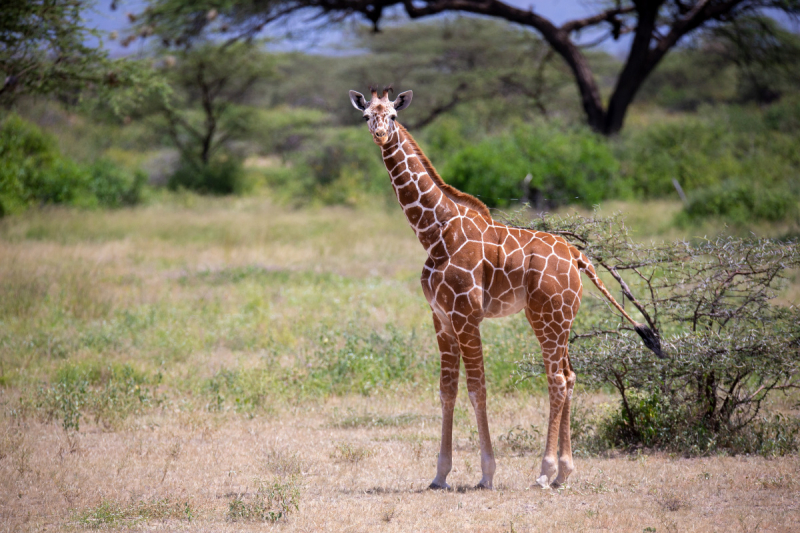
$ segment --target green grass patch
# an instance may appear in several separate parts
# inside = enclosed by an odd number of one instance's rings
[[[128,503],[124,503],[111,499],[104,499],[97,506],[73,512],[73,519],[76,524],[87,529],[102,529],[126,527],[131,527],[154,520],[180,520],[191,521],[197,512],[189,501],[180,501],[169,498],[158,498]]]

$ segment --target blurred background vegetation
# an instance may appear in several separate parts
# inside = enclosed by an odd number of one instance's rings
[[[573,204],[589,207],[608,200],[634,201],[664,199],[682,203],[674,223],[685,228],[710,217],[741,228],[757,220],[796,228],[800,210],[800,38],[771,19],[751,14],[704,30],[671,51],[640,87],[621,132],[609,137],[587,127],[580,95],[567,64],[535,33],[503,21],[455,14],[411,23],[389,17],[379,34],[356,22],[342,27],[341,47],[329,55],[277,51],[276,43],[248,37],[235,40],[227,25],[213,34],[203,25],[219,16],[213,8],[196,28],[181,18],[159,18],[159,7],[168,11],[175,2],[153,2],[144,13],[148,26],[131,14],[131,33],[111,36],[128,44],[141,40],[140,53],[111,60],[101,47],[89,47],[79,15],[83,3],[72,3],[59,15],[42,18],[36,28],[49,24],[70,39],[40,45],[53,53],[30,58],[20,53],[0,66],[7,75],[0,118],[0,214],[14,214],[34,206],[65,204],[87,208],[132,205],[158,196],[162,190],[192,190],[202,194],[261,194],[285,204],[392,205],[392,193],[377,150],[345,98],[349,89],[363,90],[367,83],[393,83],[397,90],[414,89],[414,104],[401,118],[448,182],[501,209],[526,202],[539,212]],[[601,50],[583,50],[603,94],[611,94],[622,61]],[[16,19],[7,12],[4,33],[6,51],[35,14],[30,7]],[[39,82],[12,73],[16,70],[37,72]]]

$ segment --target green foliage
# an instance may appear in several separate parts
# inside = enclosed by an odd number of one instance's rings
[[[179,167],[169,178],[167,184],[171,190],[186,189],[203,194],[230,194],[243,191],[244,183],[244,173],[240,162],[232,157],[213,161],[206,165],[194,165],[184,162]]]
[[[98,32],[87,28],[83,12],[91,7],[92,2],[67,0],[43,1],[7,0],[0,12],[0,78],[4,81],[0,88],[0,103],[7,104],[21,94],[54,94],[73,98],[90,82],[107,82],[107,69],[110,63],[105,50],[87,44],[98,37]]]
[[[539,123],[534,125],[517,127],[510,133],[489,138],[482,142],[462,149],[444,167],[442,174],[446,181],[464,191],[477,196],[491,207],[505,207],[529,194],[528,200],[540,207],[578,203],[589,206],[621,193],[617,179],[617,163],[606,142],[598,136],[584,129],[563,129],[553,124]],[[531,177],[528,193],[523,182],[529,173]]]
[[[733,147],[733,141],[725,124],[721,122],[712,123],[700,118],[689,117],[679,121],[665,121],[637,131],[628,130],[619,158],[622,162],[622,170],[637,195],[647,198],[661,197],[676,194],[672,179],[677,179],[683,189],[688,192],[719,183],[737,174],[740,168]]]
[[[716,430],[695,414],[689,404],[675,405],[659,391],[649,392],[633,389],[626,394],[624,403],[620,402],[607,416],[598,422],[596,433],[592,435],[594,448],[601,450],[616,447],[627,448],[633,445],[654,449],[664,449],[692,455],[699,455],[722,451],[734,454],[755,454],[767,457],[783,456],[800,452],[800,421],[795,417],[778,414],[756,417],[744,427],[739,428],[724,426]]]
[[[711,41],[696,48],[677,49],[668,54],[650,75],[636,96],[637,102],[651,102],[672,111],[696,111],[701,105],[735,100],[738,75],[736,67],[718,53],[720,47]]]
[[[787,91],[795,91],[800,83],[800,38],[793,32],[783,28],[776,20],[764,15],[739,17],[727,24],[716,26],[710,33],[716,44],[716,53],[732,64],[736,65],[739,74],[737,86],[738,98],[742,101],[754,101],[760,103],[769,103],[778,99]]]
[[[780,306],[774,300],[789,270],[800,267],[800,245],[763,239],[742,240],[733,238],[643,245],[633,242],[619,218],[604,219],[576,217],[542,218],[530,227],[561,234],[584,252],[597,268],[605,268],[622,285],[626,300],[631,302],[642,319],[659,336],[667,358],[658,359],[646,349],[627,324],[611,314],[579,314],[569,355],[581,381],[592,386],[611,386],[620,393],[620,409],[596,429],[601,438],[612,445],[659,447],[696,455],[724,449],[735,453],[750,448],[766,453],[761,435],[777,435],[777,429],[760,421],[762,405],[777,392],[800,388],[800,310],[795,306]],[[795,422],[784,426],[782,449],[797,449]],[[541,363],[534,359],[522,366],[529,372],[535,372]]]
[[[764,114],[764,122],[768,129],[796,135],[800,130],[800,97],[795,96],[790,98],[785,98],[767,108]]]
[[[161,520],[174,519],[191,521],[196,512],[189,501],[175,501],[169,498],[155,498],[127,504],[123,504],[111,499],[103,498],[97,506],[73,513],[73,520],[82,526],[91,529],[100,529],[124,527],[131,527],[150,520]]]
[[[687,225],[692,219],[708,217],[720,217],[743,226],[758,220],[778,222],[798,214],[798,192],[793,190],[785,183],[773,188],[767,188],[751,181],[727,180],[720,184],[701,189],[689,195],[687,204],[683,213],[684,217],[678,220]]]
[[[733,223],[744,224],[758,219],[774,222],[790,219],[796,215],[800,194],[800,143],[794,133],[794,104],[789,100],[762,113],[753,110],[733,107],[723,110],[705,110],[696,116],[666,121],[644,127],[630,127],[616,147],[623,180],[635,195],[643,198],[678,197],[672,179],[677,181],[688,197],[684,212],[678,220],[683,224],[705,217],[720,217]]]
[[[141,171],[131,173],[106,160],[99,160],[89,166],[83,166],[61,155],[52,137],[44,133],[37,127],[12,114],[5,119],[0,127],[0,214],[19,211],[32,204],[66,204],[87,207],[100,206],[117,207],[139,203],[146,177]]]
[[[53,383],[41,385],[32,396],[21,398],[21,412],[30,413],[46,421],[58,420],[65,430],[80,431],[80,419],[86,415],[93,417],[94,422],[108,426],[118,423],[132,414],[138,413],[158,402],[155,389],[160,380],[160,374],[151,380],[137,372],[128,365],[113,365],[103,366],[99,364],[68,364],[60,368]]]
[[[271,170],[266,173],[267,183],[275,189],[279,197],[294,202],[318,202],[324,204],[342,204],[353,205],[364,204],[379,198],[389,199],[392,192],[390,181],[381,158],[380,149],[373,143],[370,134],[362,128],[327,128],[310,134],[303,142],[301,146],[289,159],[289,167]]]

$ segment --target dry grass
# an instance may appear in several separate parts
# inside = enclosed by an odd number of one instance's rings
[[[499,463],[494,492],[472,491],[481,474],[473,415],[465,394],[460,394],[455,416],[455,456],[451,493],[425,490],[435,471],[440,419],[436,386],[435,345],[429,316],[416,279],[425,256],[398,210],[387,213],[329,209],[293,212],[256,199],[205,199],[182,195],[160,205],[112,212],[42,211],[0,221],[0,531],[162,530],[231,531],[274,529],[284,531],[792,531],[800,520],[798,457],[767,459],[753,457],[685,459],[660,454],[577,459],[570,487],[556,491],[533,490],[548,405],[539,383],[516,388],[508,375],[516,359],[535,345],[524,320],[495,321],[486,327],[490,422]],[[318,363],[313,354],[342,355],[344,335],[355,335],[354,350],[411,350],[419,364],[394,376],[386,373],[383,362],[361,367],[361,394],[331,393],[309,368]],[[64,430],[61,418],[73,403],[85,412],[78,432]],[[664,213],[649,234],[669,231],[663,221],[673,207],[655,206]],[[581,396],[588,409],[612,399],[606,395]],[[50,423],[35,399],[51,401]],[[75,384],[86,382],[89,392],[66,388]],[[139,381],[120,379],[124,367]],[[115,401],[101,402],[110,390]]]
[[[233,531],[264,527],[257,522],[228,520],[231,501],[255,497],[264,478],[291,480],[298,492],[299,509],[282,520],[281,531],[452,531],[524,531],[642,531],[649,527],[661,531],[793,531],[800,518],[796,479],[800,472],[798,457],[769,460],[753,457],[685,459],[656,455],[579,459],[568,489],[550,492],[531,488],[539,457],[499,451],[495,492],[474,491],[469,488],[479,480],[479,456],[466,424],[458,425],[452,493],[425,490],[435,470],[438,425],[422,421],[405,427],[342,429],[330,425],[333,408],[344,402],[356,408],[367,404],[389,416],[396,405],[433,417],[438,409],[432,396],[422,401],[399,397],[388,399],[345,398],[273,417],[222,416],[205,413],[177,414],[167,411],[142,418],[125,431],[105,432],[93,427],[76,436],[76,445],[69,444],[63,431],[52,425],[6,426],[5,433],[16,439],[0,463],[1,531],[74,530],[103,515],[104,506],[118,510],[101,524],[108,529],[125,529],[134,523],[164,530]],[[496,434],[523,418],[543,422],[542,400],[497,399],[493,403],[492,425]]]

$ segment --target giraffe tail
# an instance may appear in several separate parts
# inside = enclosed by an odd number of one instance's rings
[[[584,254],[575,248],[573,248],[573,255],[580,271],[586,274],[594,284],[609,301],[613,305],[618,309],[621,313],[633,326],[635,331],[642,339],[644,345],[660,358],[666,358],[662,350],[660,340],[653,330],[646,325],[635,321],[614,298],[606,288],[602,281],[597,274],[595,268]]]

